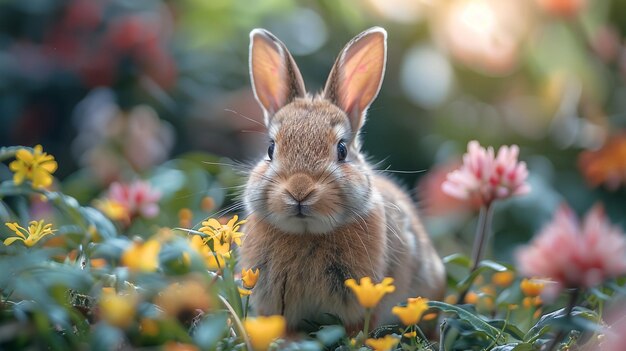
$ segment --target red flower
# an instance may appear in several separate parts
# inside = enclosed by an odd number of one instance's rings
[[[595,206],[586,216],[581,224],[569,207],[563,205],[556,213],[553,220],[540,231],[530,244],[520,249],[516,254],[519,271],[524,275],[530,277],[544,277],[556,282],[547,287],[553,293],[557,293],[564,288],[587,288],[596,286],[602,283],[607,279],[626,274],[626,241],[622,232],[618,227],[611,226],[601,206]]]

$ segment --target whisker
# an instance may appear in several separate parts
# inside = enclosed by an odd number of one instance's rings
[[[265,125],[262,123],[258,121],[244,115],[238,112],[231,109],[224,109],[224,111],[232,113],[237,115],[249,121],[261,126],[265,128]]]

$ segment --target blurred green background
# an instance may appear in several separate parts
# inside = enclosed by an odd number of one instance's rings
[[[475,139],[486,145],[518,144],[530,171],[531,194],[498,204],[494,225],[495,257],[508,262],[516,243],[526,242],[564,200],[582,214],[594,203],[603,202],[613,221],[624,226],[626,166],[626,46],[626,1],[618,0],[387,0],[243,1],[209,0],[146,1],[130,0],[0,0],[0,146],[40,144],[59,161],[56,187],[86,203],[116,181],[148,176],[157,187],[168,187],[168,176],[154,177],[155,168],[168,160],[171,167],[203,166],[202,161],[250,162],[267,152],[263,128],[251,121],[263,117],[250,90],[247,59],[250,29],[263,26],[284,41],[297,61],[309,90],[315,92],[322,87],[337,53],[350,38],[372,25],[383,26],[388,32],[388,65],[381,93],[371,108],[363,134],[365,149],[378,168],[412,172],[391,174],[415,195],[426,221],[443,254],[461,251],[470,246],[476,211],[444,195],[439,188],[447,172],[457,166],[469,140]],[[178,194],[201,195],[209,191],[200,182]],[[1,164],[0,179],[11,178],[10,170]],[[225,205],[236,200],[227,195]]]

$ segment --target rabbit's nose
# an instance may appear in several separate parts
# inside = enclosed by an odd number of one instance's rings
[[[311,196],[314,191],[314,180],[309,176],[305,174],[295,174],[289,178],[288,182],[286,186],[286,191],[289,195],[294,200],[299,203],[304,201]]]

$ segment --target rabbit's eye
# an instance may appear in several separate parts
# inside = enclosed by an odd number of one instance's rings
[[[343,161],[346,159],[347,155],[347,148],[345,143],[343,140],[339,142],[337,146],[337,151],[338,159],[339,161]]]
[[[273,155],[275,146],[275,142],[272,140],[271,139],[270,144],[268,150],[268,155],[270,160],[273,160]]]

